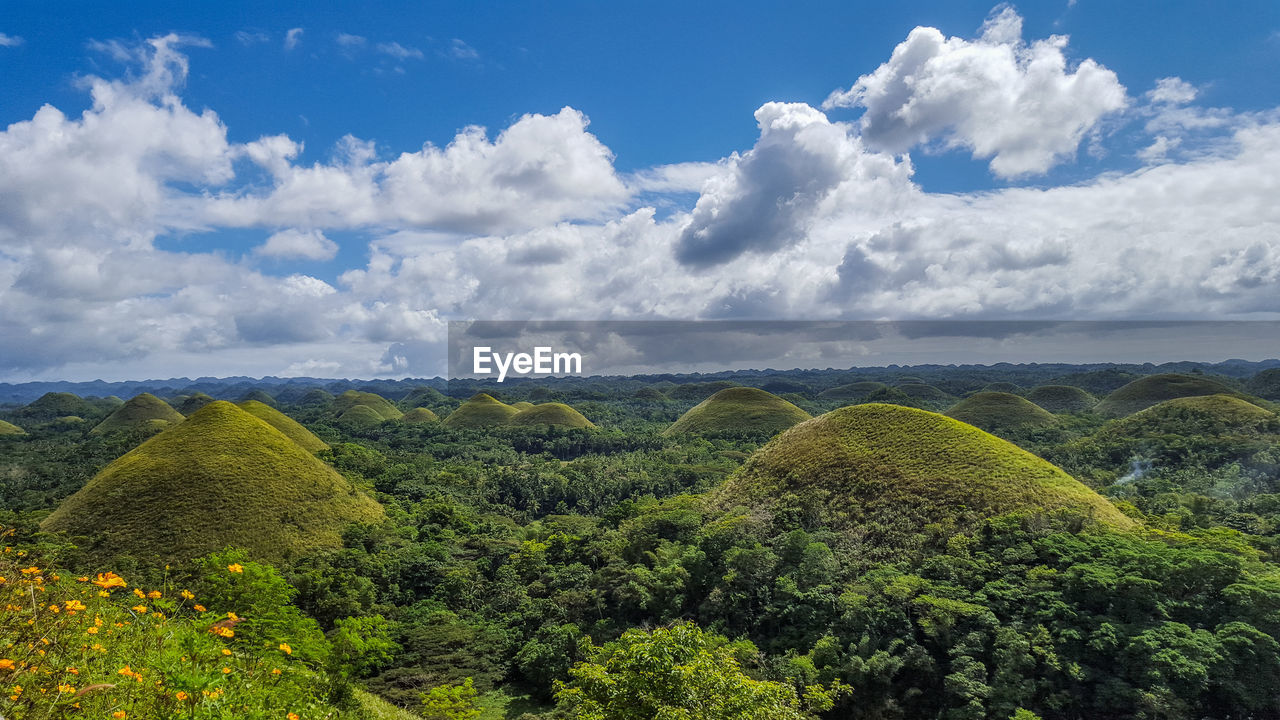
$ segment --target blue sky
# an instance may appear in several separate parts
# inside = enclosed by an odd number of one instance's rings
[[[135,377],[141,374],[389,374],[423,372],[449,318],[982,317],[986,318],[1268,317],[1277,311],[1262,288],[1272,276],[1275,215],[1235,190],[1228,205],[1210,199],[1220,177],[1263,194],[1276,179],[1265,171],[1280,94],[1280,7],[1273,2],[1136,4],[1081,1],[993,6],[990,2],[886,3],[276,3],[10,3],[0,18],[0,150],[0,193],[0,294],[10,316],[0,321],[0,377]],[[910,48],[934,57],[919,85],[895,86]],[[1174,226],[1172,217],[1193,211],[1179,191],[1206,201],[1205,210]],[[60,120],[35,121],[46,104],[61,112]],[[128,283],[111,282],[130,267],[142,270]]]

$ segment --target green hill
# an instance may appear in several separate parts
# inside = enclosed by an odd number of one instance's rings
[[[1014,383],[1008,382],[993,382],[983,387],[980,392],[995,392],[1015,394],[1021,393],[1023,388]]]
[[[18,426],[3,420],[0,420],[0,436],[8,436],[25,435],[27,432]]]
[[[1179,398],[1166,401],[1116,421],[1105,428],[1108,434],[1141,437],[1177,435],[1206,435],[1213,436],[1249,434],[1280,434],[1280,417],[1273,413],[1233,395],[1219,394]]]
[[[402,422],[413,424],[424,423],[434,423],[439,422],[438,416],[428,408],[422,407],[415,407],[404,414],[401,419]]]
[[[655,387],[644,387],[635,391],[633,394],[634,399],[659,402],[666,402],[670,399]]]
[[[277,409],[255,400],[247,400],[236,404],[239,408],[267,423],[291,439],[304,449],[312,453],[330,448],[327,444],[309,430]]]
[[[196,393],[192,395],[180,396],[171,403],[176,410],[185,416],[188,416],[215,399],[204,393]]]
[[[444,426],[454,428],[482,428],[493,427],[507,424],[520,411],[499,401],[486,393],[480,393],[472,397],[450,413],[443,421]]]
[[[852,400],[861,400],[877,390],[883,390],[889,387],[884,383],[872,381],[862,381],[831,388],[818,394],[820,398],[845,401]]]
[[[449,398],[433,388],[425,386],[415,388],[399,401],[398,405],[406,410],[431,405],[445,405],[449,404]]]
[[[520,411],[509,420],[508,424],[515,426],[539,426],[546,425],[559,427],[580,428],[591,428],[596,426],[575,409],[562,403],[547,403],[542,405],[532,406]]]
[[[38,399],[16,411],[13,415],[36,422],[49,422],[59,417],[70,416],[84,416],[101,415],[92,403],[71,393],[50,392],[43,395]]]
[[[367,405],[360,404],[352,406],[340,414],[336,419],[338,423],[349,426],[361,428],[378,425],[386,421],[376,410]]]
[[[1050,427],[1057,424],[1057,419],[1049,412],[1022,397],[1007,392],[979,392],[961,401],[945,413],[949,417],[993,433],[1015,431],[1030,428]]]
[[[255,388],[244,394],[237,400],[237,404],[248,402],[257,402],[273,408],[277,405],[276,399],[270,394],[260,389]]]
[[[98,435],[112,432],[127,431],[147,428],[154,429],[162,429],[169,425],[183,422],[184,416],[162,400],[149,393],[142,393],[126,402],[91,430],[90,434]]]
[[[383,517],[381,507],[329,467],[272,426],[228,402],[215,401],[111,463],[43,520],[42,529],[89,538],[85,549],[101,558],[124,554],[147,561],[168,562],[192,558],[233,545],[248,549],[256,558],[279,560],[321,548],[340,547],[340,531],[349,522],[375,522]]]
[[[1280,400],[1280,368],[1261,371],[1248,380],[1245,387],[1248,392],[1268,400]]]
[[[1088,412],[1094,408],[1098,402],[1096,398],[1081,388],[1063,385],[1046,385],[1034,388],[1025,395],[1026,399],[1052,413],[1083,413]]]
[[[898,391],[928,407],[942,408],[947,407],[956,401],[955,397],[936,387],[922,383],[907,383],[897,385],[893,389]]]
[[[745,387],[731,387],[719,391],[685,413],[662,433],[667,437],[686,434],[710,436],[726,434],[747,433],[775,434],[811,417],[808,413],[791,403],[760,389]]]
[[[511,404],[510,405],[520,411],[527,410],[536,407],[533,403],[526,401],[519,401]]]
[[[1173,374],[1159,374],[1141,378],[1127,384],[1110,394],[1096,406],[1095,411],[1103,416],[1118,417],[1129,415],[1167,400],[1184,397],[1235,393],[1232,389],[1213,379],[1193,375]]]
[[[726,380],[681,384],[671,389],[667,394],[671,399],[682,401],[701,401],[722,390],[739,386],[738,383]]]
[[[1103,524],[1124,528],[1134,524],[1110,503],[1056,467],[1006,441],[941,414],[893,405],[871,404],[841,408],[791,428],[756,452],[711,498],[714,505],[726,509],[739,506],[774,513],[780,522],[793,524],[800,517],[806,525],[866,534],[861,540],[882,548],[910,542],[929,523],[957,531],[972,527],[981,519],[1013,512],[1053,511],[1068,508],[1082,511]]]
[[[368,408],[382,420],[397,420],[404,414],[391,402],[377,394],[353,390],[349,390],[336,397],[329,411],[335,416],[341,417],[357,406],[362,406]],[[357,413],[362,416],[366,414]]]
[[[299,400],[298,404],[304,406],[327,406],[334,402],[334,396],[325,390],[317,388],[309,389]]]

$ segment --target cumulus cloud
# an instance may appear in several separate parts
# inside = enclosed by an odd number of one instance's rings
[[[338,246],[318,230],[305,231],[297,229],[288,229],[272,234],[265,243],[254,249],[255,254],[278,259],[293,258],[322,261],[332,259],[338,253]]]
[[[976,159],[990,159],[990,170],[1003,178],[1044,173],[1055,164],[1073,156],[1086,134],[1105,116],[1126,107],[1126,92],[1115,73],[1089,58],[1069,69],[1065,54],[1068,38],[1057,35],[1028,44],[1022,40],[1022,19],[1011,7],[1003,6],[992,12],[977,39],[949,38],[933,27],[917,27],[894,50],[890,59],[870,74],[861,76],[851,88],[831,93],[823,108],[865,108],[861,121],[862,138],[873,149],[897,153],[937,140],[945,148],[967,148]]]
[[[682,264],[700,267],[724,263],[746,252],[771,252],[801,241],[818,206],[843,183],[853,184],[853,197],[890,193],[906,187],[911,173],[910,163],[899,163],[891,156],[867,152],[845,125],[830,122],[823,113],[805,104],[768,103],[755,112],[761,136],[752,150],[730,159],[724,172],[707,181],[678,242],[675,255]]]
[[[16,47],[23,44],[24,40],[22,37],[10,35],[4,33],[0,33],[0,47]]]
[[[296,27],[288,30],[285,35],[284,40],[284,50],[294,50],[300,43],[304,32],[303,28]]]

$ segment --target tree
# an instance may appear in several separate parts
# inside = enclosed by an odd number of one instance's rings
[[[423,706],[422,715],[425,720],[471,720],[479,716],[480,712],[475,703],[477,692],[474,687],[472,678],[468,677],[460,684],[449,684],[435,687],[423,695]]]

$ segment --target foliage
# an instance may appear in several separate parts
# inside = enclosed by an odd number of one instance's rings
[[[979,392],[964,399],[946,412],[947,416],[998,435],[1008,431],[1016,431],[1031,427],[1049,427],[1057,424],[1057,420],[1049,412],[1026,399],[1007,392]]]
[[[753,434],[768,437],[810,418],[808,413],[789,402],[760,389],[741,387],[731,387],[719,391],[685,413],[662,434],[672,436],[689,434],[711,437],[728,434]]]

